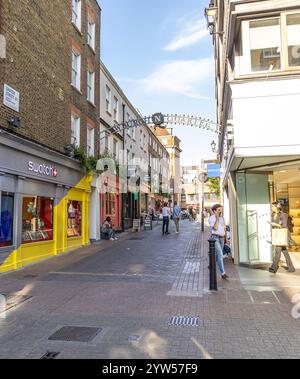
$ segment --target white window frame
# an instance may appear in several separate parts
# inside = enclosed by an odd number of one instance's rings
[[[89,16],[88,20],[87,37],[87,41],[88,45],[92,48],[93,51],[95,51],[95,39],[96,33],[95,35],[96,25],[95,23]]]
[[[114,138],[113,139],[112,151],[114,158],[118,159],[117,158],[118,152],[118,140]]]
[[[76,147],[80,147],[80,118],[76,113],[72,113],[71,116],[71,144],[75,145]]]
[[[95,150],[95,131],[93,127],[89,125],[87,125],[87,156],[89,157],[94,156]]]
[[[113,116],[114,122],[115,120],[118,124],[119,122],[119,101],[117,97],[115,96],[114,95],[113,102]]]
[[[243,57],[240,58],[236,57],[236,60],[239,68],[236,72],[236,76],[251,75],[253,76],[261,74],[266,74],[281,73],[289,71],[299,71],[300,66],[289,66],[288,59],[288,39],[287,20],[287,16],[293,14],[299,14],[300,12],[299,10],[291,12],[289,11],[283,12],[278,16],[261,18],[257,18],[245,21],[242,21],[242,35],[243,53]],[[271,19],[279,19],[279,24],[281,37],[280,44],[280,49],[281,69],[269,71],[252,71],[251,62],[250,37],[250,22],[254,21],[267,20]]]
[[[72,22],[76,27],[80,32],[81,30],[81,26],[82,2],[81,0],[72,0]]]
[[[106,84],[105,91],[105,98],[106,104],[105,109],[106,107],[106,112],[108,112],[111,116],[111,95],[112,95],[110,87],[107,85]]]
[[[72,49],[72,77],[71,81],[72,85],[80,91],[81,85],[81,56],[76,50]]]
[[[90,101],[93,105],[95,102],[95,72],[88,70],[87,77],[87,100]]]

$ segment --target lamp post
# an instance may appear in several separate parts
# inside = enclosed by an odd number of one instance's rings
[[[210,7],[205,8],[205,12],[204,12],[207,23],[207,27],[211,35],[222,35],[225,33],[223,32],[215,32],[215,25],[217,17],[218,12],[218,8],[215,6],[214,1],[215,0],[211,0],[209,6]]]

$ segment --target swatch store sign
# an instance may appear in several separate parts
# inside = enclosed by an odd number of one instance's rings
[[[29,161],[28,164],[28,168],[29,172],[32,172],[43,176],[55,178],[58,176],[58,170],[54,167],[50,165],[42,164],[31,161]]]

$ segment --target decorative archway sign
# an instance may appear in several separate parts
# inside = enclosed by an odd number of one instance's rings
[[[201,117],[191,116],[187,115],[167,114],[165,115],[161,113],[156,113],[151,116],[142,117],[124,122],[125,123],[115,124],[111,129],[111,133],[120,133],[131,128],[135,128],[139,126],[148,125],[152,125],[165,129],[169,125],[182,125],[194,127],[221,134],[221,128],[218,129],[218,125],[214,122],[212,120]]]

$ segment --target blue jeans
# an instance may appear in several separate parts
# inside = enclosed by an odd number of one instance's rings
[[[221,274],[221,275],[225,274],[225,270],[224,266],[223,257],[224,237],[213,236],[216,240],[215,246],[216,252],[217,262],[219,270]]]
[[[109,229],[109,238],[115,238],[116,236],[116,234],[114,230],[113,229]]]

